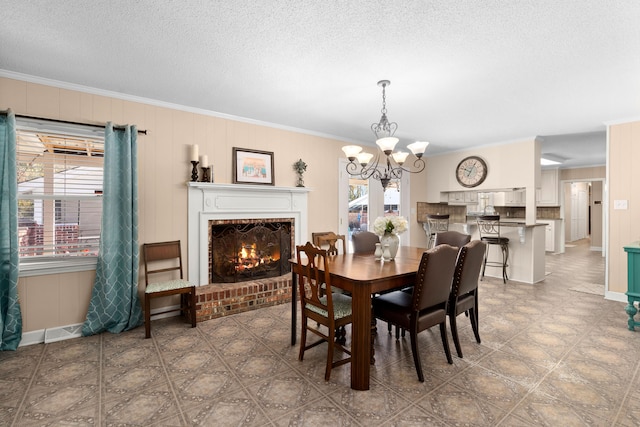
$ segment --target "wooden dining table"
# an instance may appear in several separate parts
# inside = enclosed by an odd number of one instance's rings
[[[401,246],[394,261],[386,261],[376,260],[374,255],[340,254],[331,256],[329,266],[332,286],[349,292],[352,297],[352,310],[353,316],[351,346],[351,388],[357,390],[368,390],[370,386],[370,364],[372,360],[371,350],[372,346],[371,320],[371,298],[373,294],[381,293],[411,285],[415,282],[418,269],[422,255],[426,249],[417,247],[405,247]],[[297,299],[298,290],[297,277],[299,264],[297,259],[291,259],[293,285],[292,290],[291,345],[296,345]],[[302,260],[303,266],[306,260]]]

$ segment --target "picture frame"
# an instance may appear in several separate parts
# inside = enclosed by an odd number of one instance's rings
[[[234,147],[233,148],[232,156],[233,184],[250,184],[271,185],[275,185],[274,174],[274,153],[272,152]]]

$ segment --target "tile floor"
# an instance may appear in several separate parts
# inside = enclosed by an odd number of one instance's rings
[[[420,348],[426,382],[417,382],[408,339],[397,341],[386,333],[386,326],[380,323],[370,391],[358,392],[349,389],[349,364],[333,370],[330,382],[323,381],[326,346],[308,351],[303,362],[297,360],[298,347],[290,347],[290,308],[287,304],[200,323],[194,330],[177,318],[154,321],[152,339],[144,340],[144,327],[118,335],[109,334],[18,348],[16,352],[0,352],[0,425],[14,426],[85,425],[116,426],[289,426],[378,426],[640,426],[640,400],[636,397],[640,378],[640,332],[628,332],[623,303],[603,300],[603,296],[569,289],[584,284],[604,283],[603,260],[599,254],[589,252],[587,240],[559,255],[547,255],[547,278],[542,284],[530,285],[485,278],[480,287],[480,329],[483,344],[475,343],[468,321],[460,316],[463,360],[454,356],[454,365],[447,365],[437,328],[420,334]]]

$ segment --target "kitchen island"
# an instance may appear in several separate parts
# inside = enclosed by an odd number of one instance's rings
[[[523,218],[501,218],[501,236],[509,239],[509,256],[507,272],[510,281],[515,281],[532,284],[542,281],[545,277],[545,224],[526,224]],[[448,229],[472,235],[472,241],[480,238],[475,218],[469,217],[465,223],[451,223]],[[487,266],[484,276],[502,278],[501,268]],[[489,260],[500,260],[502,255],[498,246],[491,245],[489,251]]]

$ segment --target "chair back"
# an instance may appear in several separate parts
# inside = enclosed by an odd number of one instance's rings
[[[296,246],[297,261],[299,266],[298,281],[302,310],[311,306],[315,307],[322,312],[326,312],[329,319],[333,319],[333,309],[331,283],[329,265],[327,262],[327,251],[316,247],[311,242],[307,242],[304,246]],[[307,261],[305,265],[303,260],[305,257]]]
[[[444,310],[450,294],[452,280],[455,268],[458,252],[458,248],[449,245],[443,244],[427,251],[423,253],[421,260],[413,293],[413,311],[419,312],[427,308],[436,306],[441,304]]]
[[[314,241],[314,245],[319,247],[323,247],[323,245],[328,245],[327,254],[330,255],[337,255],[339,252],[338,248],[335,244],[339,241],[342,241],[342,253],[346,253],[345,239],[345,235],[338,235],[332,232],[327,233],[316,236],[316,240]]]
[[[378,235],[372,232],[367,231],[363,231],[352,235],[352,239],[354,248],[354,254],[373,254],[375,251],[375,244],[380,242]]]
[[[150,276],[156,277],[163,276],[163,280],[170,280],[175,279],[176,272],[179,272],[179,278],[183,280],[183,271],[181,253],[181,245],[179,240],[175,241],[149,243],[143,244],[143,263],[145,271],[145,287],[151,283]]]
[[[478,229],[481,240],[486,238],[493,239],[500,239],[500,215],[484,215],[478,217],[477,220]]]
[[[459,296],[467,294],[477,289],[480,271],[482,266],[486,248],[486,244],[479,240],[475,240],[462,247],[459,253],[454,276],[451,293],[452,298],[455,299]]]
[[[435,246],[446,244],[460,248],[470,242],[471,236],[467,234],[462,233],[455,231],[446,231],[444,232],[438,232],[435,236]]]
[[[450,214],[427,214],[427,222],[430,234],[434,234],[442,232],[448,231],[449,221]]]

